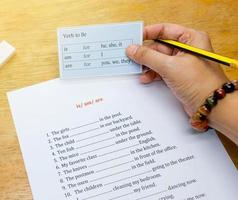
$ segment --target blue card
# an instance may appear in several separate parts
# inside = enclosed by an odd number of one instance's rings
[[[88,77],[101,76],[106,76],[128,74],[137,74],[142,72],[142,67],[135,63],[126,56],[125,49],[131,44],[142,44],[143,36],[143,22],[130,22],[126,23],[121,23],[98,25],[74,27],[60,28],[58,30],[58,47],[59,57],[60,77],[63,79]]]

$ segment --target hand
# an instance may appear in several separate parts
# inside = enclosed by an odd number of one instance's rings
[[[199,107],[209,95],[212,92],[216,89],[222,86],[222,84],[228,81],[228,80],[224,73],[218,64],[204,59],[200,57],[197,57],[174,48],[171,48],[162,44],[153,42],[152,44],[141,46],[135,45],[131,45],[126,49],[127,56],[136,62],[151,69],[140,76],[141,83],[150,83],[157,78],[163,79],[168,86],[183,105],[189,116],[193,115]],[[165,39],[169,39],[174,40],[196,47],[209,51],[213,51],[208,35],[206,33],[187,28],[174,24],[158,24],[154,25],[151,25],[144,28],[144,40]]]

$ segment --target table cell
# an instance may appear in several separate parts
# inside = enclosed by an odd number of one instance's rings
[[[90,69],[101,68],[105,68],[119,66],[125,66],[130,65],[134,62],[127,57],[116,57],[114,58],[105,59],[95,60],[82,61],[72,62],[65,62],[63,66],[65,70],[80,69]]]
[[[86,52],[76,53],[64,54],[63,57],[63,62],[67,62],[84,61],[84,60],[86,61],[99,59],[103,59],[117,57],[124,57],[126,56],[125,51],[125,49],[111,49],[113,50],[97,51]]]
[[[73,44],[69,44],[63,45],[62,49],[64,54],[67,53],[77,53],[89,51],[106,50],[116,49],[120,48],[124,48],[124,49],[129,45],[133,43],[133,40],[129,39],[124,39],[126,40],[121,40],[105,41],[91,42],[87,43]]]

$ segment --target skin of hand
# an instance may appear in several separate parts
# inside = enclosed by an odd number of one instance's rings
[[[150,83],[157,78],[163,79],[167,85],[182,104],[185,110],[190,117],[195,113],[198,108],[211,93],[216,89],[221,87],[224,83],[229,81],[223,71],[218,64],[190,54],[180,50],[166,46],[160,43],[152,42],[151,44],[142,46],[136,45],[131,45],[127,48],[126,53],[129,58],[138,63],[151,69],[140,76],[140,81],[143,83]],[[144,40],[165,39],[169,39],[174,40],[196,47],[209,51],[213,51],[209,37],[206,33],[174,24],[165,24],[158,24],[146,26],[143,34]]]
[[[229,81],[223,71],[217,63],[198,57],[192,55],[187,53],[158,43],[152,42],[151,44],[142,46],[134,45],[129,46],[126,51],[127,56],[137,63],[138,63],[149,68],[150,70],[141,75],[140,80],[143,83],[150,83],[156,79],[163,79],[167,85],[182,104],[185,110],[190,117],[197,111],[198,107],[202,105],[207,97],[214,91],[219,88],[225,83]],[[209,37],[206,33],[187,28],[174,24],[157,24],[144,27],[144,40],[165,39],[169,39],[174,40],[196,47],[209,51],[213,51]],[[234,92],[230,94],[227,94],[225,98],[218,102],[218,105],[214,107],[208,116],[209,126],[214,128],[225,135],[238,145],[238,92]]]

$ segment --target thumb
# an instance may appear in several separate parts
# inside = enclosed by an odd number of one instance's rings
[[[164,69],[166,69],[170,56],[163,54],[148,47],[144,46],[135,45],[131,45],[126,49],[126,53],[128,57],[137,63],[148,67],[157,72],[160,74],[163,73]]]

